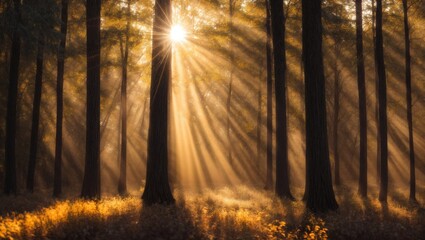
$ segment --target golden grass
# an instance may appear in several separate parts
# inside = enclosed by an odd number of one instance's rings
[[[175,191],[177,203],[171,206],[156,205],[148,207],[144,207],[139,197],[107,197],[99,201],[77,200],[67,200],[52,202],[49,206],[28,212],[10,212],[0,217],[0,239],[328,239],[356,239],[360,238],[377,239],[419,239],[424,232],[424,212],[421,206],[404,205],[392,199],[387,206],[381,206],[379,202],[373,199],[363,200],[346,189],[341,190],[339,194],[340,209],[336,212],[315,216],[307,213],[303,202],[299,201],[294,202],[277,199],[272,193],[242,186],[233,188],[225,188],[217,190],[207,190],[202,193],[194,193]],[[5,203],[13,198],[18,205],[23,197],[0,197],[0,203]]]

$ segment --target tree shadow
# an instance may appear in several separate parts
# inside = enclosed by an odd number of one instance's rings
[[[193,220],[189,210],[186,206],[184,199],[182,198],[174,204],[168,205],[155,204],[150,206],[143,205],[140,212],[140,217],[137,226],[138,231],[134,239],[203,239],[205,238],[197,227],[194,218]]]
[[[9,196],[0,194],[0,216],[5,216],[14,213],[22,213],[36,211],[41,209],[45,207],[48,207],[54,203],[54,199],[46,198],[46,192],[38,189],[38,193],[32,194],[25,192],[17,195],[17,196],[13,195]],[[50,191],[49,194],[50,196]]]

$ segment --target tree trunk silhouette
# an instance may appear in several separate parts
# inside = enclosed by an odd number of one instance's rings
[[[27,191],[32,193],[34,189],[34,182],[36,162],[38,146],[39,130],[40,110],[42,91],[43,66],[44,58],[44,41],[41,32],[38,42],[36,64],[36,73],[34,95],[33,102],[32,125],[31,130],[30,151],[28,168],[27,177],[26,187]]]
[[[409,145],[410,179],[410,191],[409,198],[411,202],[416,202],[416,190],[415,167],[415,156],[414,147],[413,132],[412,109],[411,82],[411,65],[410,42],[410,36],[408,14],[408,9],[407,0],[403,0],[404,25],[405,49],[405,70],[406,92],[407,118],[408,125],[409,139]]]
[[[101,0],[87,0],[86,7],[87,49],[87,108],[86,131],[86,144],[85,165],[83,185],[81,196],[84,198],[100,198],[101,194],[100,177],[100,22]]]
[[[4,193],[8,195],[17,193],[16,164],[15,146],[16,130],[16,118],[17,100],[18,84],[19,72],[21,40],[20,34],[17,25],[13,32],[9,68],[9,82],[7,106],[6,127],[5,156],[5,178]],[[14,0],[14,12],[17,24],[21,23],[20,0]]]
[[[172,22],[172,18],[171,0],[156,0],[154,10],[152,49],[152,62],[150,98],[150,116],[148,140],[147,172],[145,189],[142,198],[145,204],[163,203],[167,204],[174,203],[174,201],[169,184],[168,171],[168,122],[169,96],[171,72],[172,49],[169,39],[163,36],[168,36]]]
[[[359,115],[360,137],[360,143],[359,182],[359,194],[363,197],[367,197],[367,116],[365,74],[364,64],[363,47],[362,7],[362,0],[356,0],[356,37],[357,59],[357,79],[358,85],[359,107]]]
[[[270,6],[271,14],[272,37],[273,43],[274,69],[275,78],[276,124],[276,184],[275,189],[277,196],[283,198],[294,199],[290,191],[289,182],[289,172],[288,153],[287,132],[286,87],[286,65],[285,32],[285,21],[283,9],[284,4],[282,0],[275,0],[277,1],[272,1]]]
[[[375,53],[377,60],[378,81],[379,85],[378,92],[379,90],[379,124],[380,146],[380,186],[379,199],[382,203],[387,201],[388,181],[388,156],[387,133],[387,110],[386,101],[387,101],[385,68],[384,57],[382,25],[382,0],[377,0],[376,15],[376,46]]]
[[[127,160],[126,156],[127,148],[127,70],[128,64],[129,42],[130,20],[130,0],[128,0],[127,5],[127,20],[124,45],[120,37],[120,44],[122,64],[122,74],[121,97],[121,150],[120,173],[118,188],[118,191],[121,196],[127,194],[127,189],[126,178],[127,174],[126,167]]]
[[[379,124],[379,86],[377,65],[376,46],[376,25],[375,18],[376,20],[375,13],[376,13],[375,2],[374,0],[371,1],[372,5],[372,22],[373,44],[374,54],[375,82],[375,115],[376,133],[377,131],[376,140],[377,147],[376,156],[376,164],[377,174],[376,177],[378,186],[380,182],[380,145]]]
[[[329,157],[327,130],[327,125],[325,94],[325,82],[323,65],[322,42],[321,2],[317,1],[302,0],[302,40],[304,67],[305,83],[306,134],[306,164],[309,169],[307,179],[308,188],[306,192],[307,208],[314,212],[324,212],[330,210],[334,210],[338,208],[333,189]]]
[[[62,140],[63,110],[63,92],[64,74],[65,52],[66,42],[68,15],[68,0],[61,0],[61,37],[58,49],[57,58],[57,87],[56,91],[57,99],[57,112],[56,131],[55,154],[54,179],[54,184],[53,197],[59,197],[62,193],[62,146],[63,138]]]
[[[266,0],[266,25],[267,37],[266,41],[267,73],[267,133],[267,142],[266,151],[267,157],[266,180],[265,189],[271,189],[273,184],[273,178],[272,174],[273,166],[272,141],[273,137],[272,108],[272,95],[273,81],[272,72],[273,62],[271,40],[271,28],[270,5],[270,1]]]

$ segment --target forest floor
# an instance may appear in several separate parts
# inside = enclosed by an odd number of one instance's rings
[[[214,190],[207,190],[201,193],[191,193],[175,190],[176,204],[171,206],[156,205],[145,208],[140,199],[140,194],[123,198],[117,197],[105,197],[98,201],[81,200],[76,198],[69,200],[54,200],[42,194],[25,194],[9,197],[0,195],[0,239],[203,239],[368,239],[425,239],[425,217],[424,198],[419,198],[419,204],[410,204],[404,192],[392,192],[386,205],[382,205],[372,190],[368,199],[362,199],[354,192],[346,187],[341,187],[336,190],[337,199],[340,206],[338,211],[314,216],[307,212],[303,201],[279,200],[270,192],[244,186]],[[302,189],[293,189],[296,197],[302,196]],[[417,195],[423,197],[425,191],[421,190]]]

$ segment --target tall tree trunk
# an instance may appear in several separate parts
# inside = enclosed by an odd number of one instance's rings
[[[376,133],[377,131],[376,140],[377,147],[376,156],[376,163],[377,174],[376,176],[378,186],[380,182],[380,144],[379,123],[379,90],[378,72],[377,68],[378,62],[377,64],[376,47],[376,21],[375,12],[376,14],[375,2],[376,1],[372,0],[372,25],[373,41],[374,57],[375,79],[375,115]]]
[[[126,166],[127,158],[126,160],[127,138],[127,63],[125,62],[122,67],[122,75],[121,98],[121,149],[120,174],[118,187],[118,191],[120,195],[124,195],[127,193],[126,176]]]
[[[363,197],[367,197],[367,121],[366,98],[365,73],[364,65],[363,46],[362,7],[362,0],[356,0],[356,36],[357,58],[357,79],[358,85],[359,107],[359,115],[360,137],[360,142],[359,183],[359,194]]]
[[[405,69],[406,93],[407,115],[408,126],[409,138],[409,148],[410,170],[410,191],[409,198],[412,202],[416,202],[416,191],[415,168],[415,156],[414,147],[413,132],[412,109],[411,84],[411,65],[410,42],[409,24],[408,17],[408,9],[407,0],[403,0],[404,25],[405,49]]]
[[[124,46],[122,46],[122,40],[120,39],[121,48],[122,64],[122,74],[121,97],[121,152],[120,171],[120,175],[118,187],[118,191],[121,196],[127,194],[127,189],[126,178],[127,174],[126,167],[127,160],[126,156],[127,148],[127,69],[128,63],[129,41],[130,19],[130,0],[128,0],[127,4],[127,20]]]
[[[302,0],[302,39],[305,81],[305,98],[306,120],[306,164],[309,171],[307,178],[309,187],[306,195],[307,203],[307,208],[315,212],[324,212],[330,210],[334,210],[338,208],[333,189],[329,157],[327,130],[327,125],[325,94],[325,82],[323,65],[322,42],[321,2],[321,1]]]
[[[16,118],[17,98],[18,86],[19,70],[20,58],[21,38],[17,25],[13,33],[9,68],[9,78],[8,101],[7,105],[6,128],[5,155],[5,177],[4,194],[17,194],[16,164],[15,146],[16,130]],[[21,23],[20,0],[14,0],[14,13],[17,20],[17,24]]]
[[[87,105],[86,144],[85,167],[83,184],[81,196],[84,198],[100,198],[101,194],[100,177],[100,46],[100,22],[101,0],[87,0],[86,4],[87,18],[86,16],[87,40]]]
[[[377,65],[379,89],[379,124],[380,146],[380,186],[379,199],[382,203],[387,201],[388,182],[388,156],[387,133],[387,112],[386,100],[387,102],[386,83],[385,67],[384,58],[383,39],[382,26],[382,0],[377,0],[376,17],[376,46],[375,53],[377,60]]]
[[[232,155],[232,148],[233,146],[231,136],[231,102],[233,90],[233,79],[235,59],[234,60],[233,32],[234,28],[233,27],[234,2],[234,1],[235,0],[229,0],[229,40],[230,62],[230,74],[228,88],[228,92],[226,104],[227,118],[227,124],[226,131],[227,129],[228,153],[228,161],[231,165],[233,168],[234,166]]]
[[[58,49],[57,58],[57,88],[56,92],[57,98],[57,112],[56,131],[55,154],[54,179],[54,184],[53,197],[59,197],[62,193],[62,143],[63,141],[62,136],[63,114],[63,94],[64,72],[65,55],[66,39],[67,32],[68,12],[68,0],[62,0],[61,5],[61,37]]]
[[[270,11],[271,9],[271,20],[273,45],[275,84],[276,110],[276,184],[275,189],[277,196],[284,198],[293,199],[293,197],[290,191],[289,182],[289,172],[288,153],[287,132],[286,87],[286,65],[285,32],[285,21],[283,9],[284,5],[283,0],[271,1]]]
[[[38,41],[37,57],[36,62],[36,71],[35,86],[33,104],[32,124],[31,133],[29,162],[28,167],[26,187],[28,191],[32,193],[34,189],[34,180],[37,154],[38,146],[39,126],[40,110],[42,91],[43,66],[44,56],[44,43],[43,36],[40,36],[40,38]]]
[[[339,69],[338,62],[340,58],[340,43],[338,40],[334,43],[335,55],[335,63],[333,64],[334,78],[334,100],[333,111],[334,109],[333,116],[333,146],[334,158],[335,170],[334,168],[335,176],[335,185],[339,186],[341,182],[340,177],[340,168],[339,147],[338,149],[339,143],[339,122],[340,100],[340,92],[341,88],[340,83],[340,74]]]
[[[266,12],[267,10],[266,19],[266,25],[267,37],[266,41],[267,73],[267,148],[267,159],[266,180],[265,189],[271,189],[273,184],[273,179],[272,172],[273,166],[272,141],[273,137],[272,108],[272,95],[273,81],[272,72],[273,62],[271,40],[271,28],[270,5],[270,0],[266,0]]]
[[[172,18],[171,0],[155,0],[155,11],[153,25],[152,54],[152,68],[150,96],[150,116],[148,140],[147,172],[145,189],[141,199],[148,205],[156,203],[174,203],[174,201],[169,184],[168,171],[168,122],[169,96],[171,73],[172,47],[169,40],[162,36],[168,36],[172,23]]]

